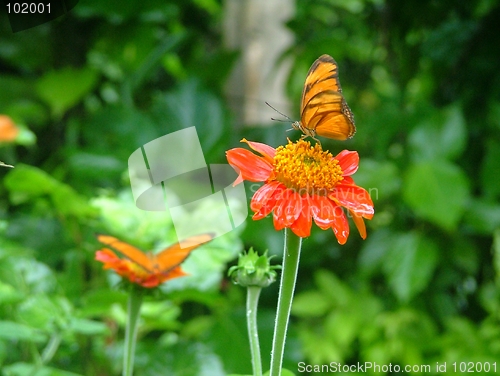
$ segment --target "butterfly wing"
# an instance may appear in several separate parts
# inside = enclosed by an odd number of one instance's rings
[[[303,112],[306,105],[316,94],[326,90],[333,90],[342,93],[342,91],[338,77],[338,67],[336,61],[331,56],[324,54],[317,59],[311,66],[308,72],[302,94],[301,107],[301,112]]]
[[[167,272],[180,265],[190,254],[193,250],[214,238],[214,234],[210,233],[208,233],[190,237],[165,249],[156,255],[156,267],[163,273]]]
[[[342,91],[338,77],[338,66],[334,59],[330,56],[325,54],[321,56],[314,62],[309,70],[303,90],[301,104],[301,126],[314,135],[317,134],[324,137],[342,140],[353,137],[355,131],[355,127],[353,114],[342,95]]]
[[[112,248],[117,251],[131,261],[137,264],[146,270],[150,272],[154,271],[154,265],[150,257],[146,254],[137,248],[114,237],[106,235],[97,235],[98,241]]]
[[[354,135],[353,122],[353,116],[351,111],[340,93],[331,90],[327,90],[317,94],[308,103],[307,111],[303,111],[302,124],[307,124],[307,128],[314,129],[316,134],[328,138],[343,140]]]

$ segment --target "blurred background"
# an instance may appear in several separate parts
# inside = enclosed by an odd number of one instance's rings
[[[98,248],[94,233],[112,234],[145,249],[157,249],[176,240],[170,219],[163,213],[144,213],[135,207],[130,190],[126,161],[132,152],[149,141],[179,129],[196,126],[207,164],[225,163],[225,150],[239,146],[241,137],[277,146],[300,137],[298,131],[286,132],[291,124],[270,121],[281,116],[265,105],[266,101],[293,119],[299,119],[300,97],[307,71],[314,60],[325,52],[336,59],[345,98],[355,114],[357,133],[351,141],[320,140],[334,155],[343,149],[358,150],[361,165],[354,179],[372,194],[376,215],[368,224],[368,239],[361,240],[351,222],[351,236],[345,246],[339,246],[332,232],[314,228],[310,238],[305,239],[286,351],[285,367],[299,375],[298,363],[315,364],[371,362],[398,365],[433,365],[447,363],[447,374],[460,373],[459,362],[472,362],[475,371],[486,370],[486,364],[500,366],[500,2],[495,0],[452,1],[338,0],[153,0],[149,1],[81,0],[67,15],[42,25],[13,34],[5,13],[0,14],[0,160],[16,168],[0,167],[0,370],[2,375],[116,375],[120,374],[127,295],[116,288],[117,280],[92,258]],[[273,229],[271,218],[255,222],[249,218],[243,227],[193,253],[185,268],[193,275],[164,285],[162,297],[144,302],[136,360],[137,375],[218,375],[251,373],[245,318],[245,291],[224,277],[240,251],[251,246],[260,252],[268,249],[280,263],[284,236]],[[277,282],[262,293],[259,315],[264,369],[268,367],[278,286]],[[256,187],[247,185],[249,199]]]

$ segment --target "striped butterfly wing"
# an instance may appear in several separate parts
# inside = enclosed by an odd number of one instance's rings
[[[118,238],[106,235],[97,235],[98,241],[112,248],[117,251],[129,260],[135,263],[146,270],[146,271],[153,272],[155,268],[154,262],[150,256],[137,248],[125,242],[118,239]]]
[[[159,253],[155,255],[155,262],[156,266],[162,273],[166,273],[178,266],[188,257],[193,250],[210,241],[214,238],[214,234],[207,233],[190,237],[172,245],[163,250]]]
[[[308,73],[302,95],[301,106],[301,126],[304,133],[313,135],[317,134],[323,137],[342,140],[353,137],[356,131],[353,114],[342,95],[342,91],[338,77],[338,66],[334,59],[330,56],[325,54],[319,57],[312,65]]]

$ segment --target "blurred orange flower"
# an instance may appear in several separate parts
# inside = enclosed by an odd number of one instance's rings
[[[266,182],[254,193],[250,206],[254,213],[253,220],[262,219],[272,212],[275,230],[289,228],[299,237],[309,237],[313,219],[319,228],[324,230],[331,228],[340,244],[345,244],[349,235],[349,226],[343,208],[348,210],[362,238],[367,237],[364,219],[371,219],[374,214],[373,202],[367,191],[356,185],[351,177],[358,169],[359,157],[357,152],[345,150],[333,157],[331,153],[323,150],[319,144],[313,146],[308,142],[301,139],[293,144],[289,139],[288,144],[275,149],[268,145],[243,139],[258,155],[246,149],[236,148],[226,152],[228,162],[240,174],[234,184],[238,184],[245,180],[255,182]]]
[[[10,142],[15,140],[19,133],[19,129],[14,123],[10,117],[6,115],[0,115],[0,142]]]
[[[102,243],[113,248],[126,258],[121,258],[109,248],[104,248],[96,252],[95,259],[104,263],[104,269],[112,269],[119,275],[127,279],[131,282],[147,288],[154,288],[168,280],[188,275],[181,269],[180,264],[188,257],[191,252],[202,244],[207,242],[213,239],[213,234],[203,234],[188,238],[167,248],[156,254],[150,253],[146,253],[133,246],[114,237],[105,235],[98,235],[98,240]]]

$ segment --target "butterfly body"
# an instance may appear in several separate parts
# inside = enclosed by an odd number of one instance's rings
[[[354,116],[343,96],[341,86],[338,77],[338,66],[334,59],[330,56],[325,54],[319,57],[312,65],[308,72],[303,90],[301,102],[301,120],[291,124],[293,128],[302,132],[304,137],[312,137],[314,140],[316,135],[339,140],[344,140],[353,137],[356,131],[354,119]]]

